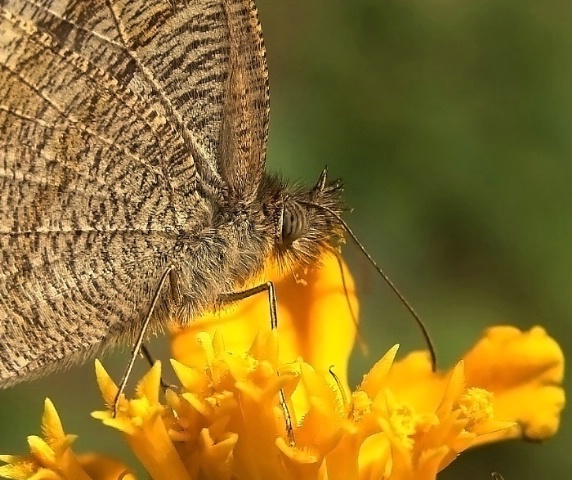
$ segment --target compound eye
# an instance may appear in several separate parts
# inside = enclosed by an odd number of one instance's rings
[[[307,216],[306,209],[296,202],[289,202],[284,205],[281,236],[283,243],[290,244],[304,235],[307,230]]]

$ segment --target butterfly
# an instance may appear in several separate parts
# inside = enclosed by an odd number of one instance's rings
[[[327,180],[325,170],[311,189],[292,186],[265,170],[269,111],[269,87],[265,48],[255,3],[247,0],[1,0],[0,13],[0,387],[6,387],[79,362],[119,342],[132,343],[147,331],[160,330],[171,317],[184,324],[216,305],[241,298],[244,287],[271,259],[286,268],[313,265],[324,249],[332,249],[343,236],[339,216],[343,211],[340,182]]]

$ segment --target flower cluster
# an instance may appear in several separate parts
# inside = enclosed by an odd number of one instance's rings
[[[287,279],[278,285],[280,329],[269,330],[267,303],[256,299],[239,304],[234,310],[203,319],[188,328],[173,331],[173,368],[181,386],[161,394],[161,365],[159,361],[138,383],[134,399],[121,398],[114,417],[111,407],[118,388],[98,362],[96,366],[97,381],[108,408],[92,415],[122,434],[152,480],[233,479],[335,480],[360,479],[433,479],[463,451],[477,445],[510,438],[544,439],[556,433],[565,397],[561,386],[564,360],[559,345],[538,326],[524,333],[513,327],[494,327],[448,372],[433,372],[427,352],[415,352],[396,362],[397,345],[388,351],[364,376],[360,385],[351,392],[346,381],[347,360],[356,335],[346,293],[354,312],[358,311],[350,276],[345,272],[347,290],[340,284],[337,260],[326,258],[322,269],[309,275],[306,285]],[[30,454],[22,457],[4,456],[0,474],[10,479],[113,480],[134,478],[127,467],[106,457],[76,455],[71,448],[74,437],[65,434],[52,404],[46,400],[42,429],[44,439],[29,436]]]

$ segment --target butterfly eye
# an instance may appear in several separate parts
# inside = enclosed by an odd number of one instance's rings
[[[290,244],[302,236],[307,230],[307,216],[305,208],[297,202],[288,202],[284,205],[282,221],[281,238],[283,243]]]

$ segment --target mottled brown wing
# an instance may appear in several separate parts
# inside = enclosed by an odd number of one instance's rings
[[[150,298],[165,267],[165,257],[175,243],[174,227],[183,223],[192,231],[193,219],[210,208],[203,195],[206,188],[219,189],[225,180],[220,159],[223,112],[229,108],[224,99],[229,79],[232,32],[244,32],[229,25],[228,14],[234,8],[249,23],[255,13],[250,2],[174,1],[0,0],[0,300],[0,386],[6,386],[74,361],[119,335],[136,331],[149,305]]]
[[[269,84],[265,49],[260,25],[254,1],[228,1],[223,2],[228,24],[230,40],[230,77],[226,87],[223,108],[222,134],[219,159],[222,174],[232,192],[236,197],[241,195],[246,199],[255,194],[264,171],[268,132],[269,108]]]
[[[174,224],[173,196],[169,188],[169,173],[163,159],[184,154],[183,144],[145,102],[140,102],[114,79],[78,52],[61,45],[54,36],[23,18],[11,3],[0,9],[0,386],[6,386],[72,362],[105,342],[109,342],[136,327],[148,308],[148,299],[162,272],[161,255],[172,246],[173,240],[165,231],[165,226]]]
[[[264,169],[268,127],[269,103],[268,75],[261,29],[254,0],[185,0],[141,1],[123,0],[108,2],[122,41],[131,52],[138,65],[161,94],[161,102],[182,126],[181,130],[191,150],[201,174],[213,185],[221,174],[224,188],[245,199],[256,188]]]

